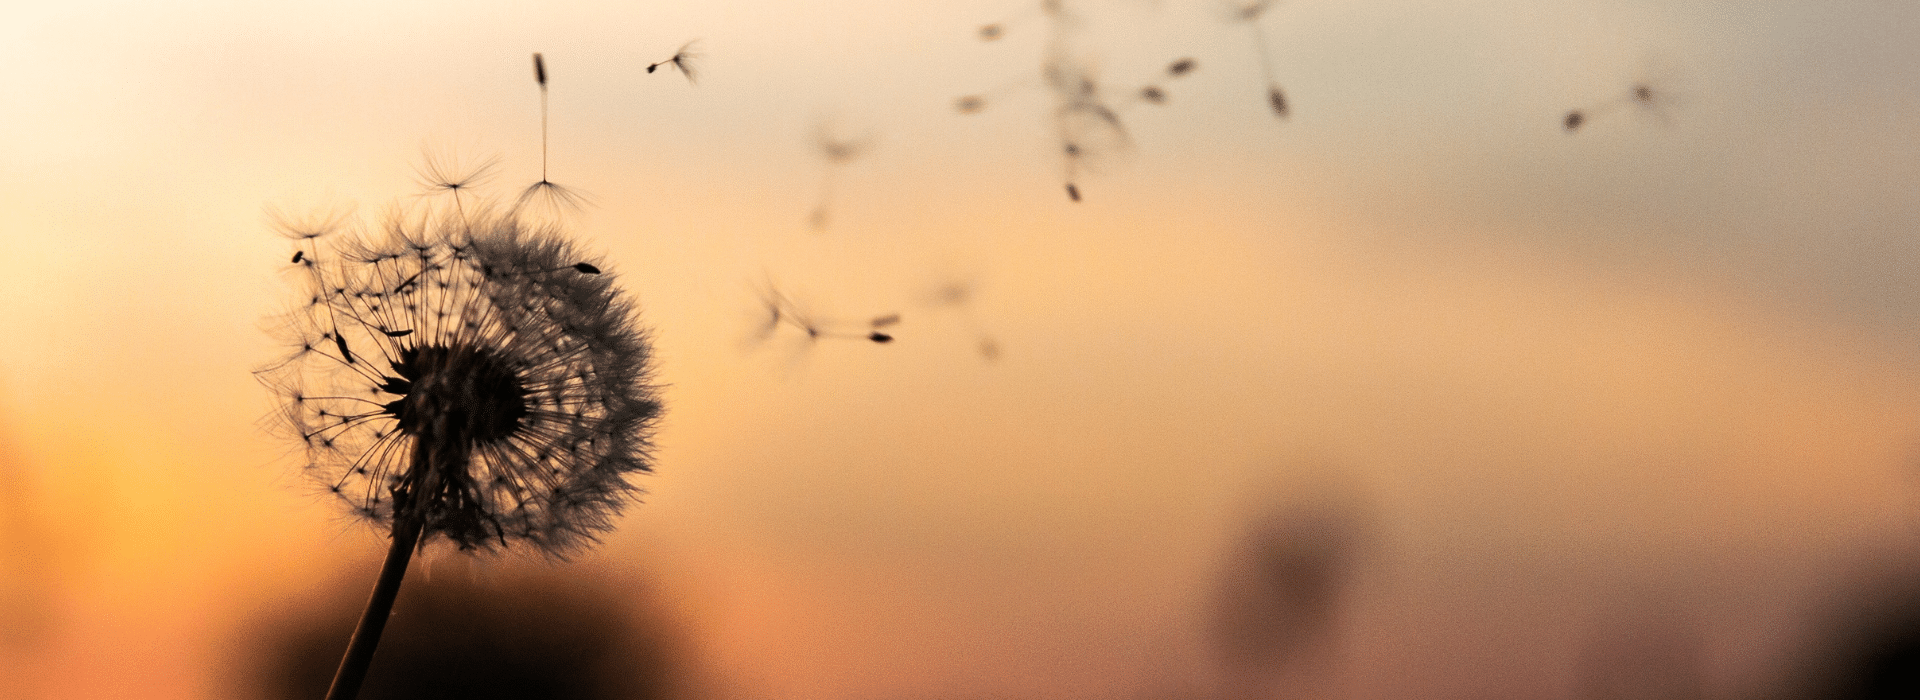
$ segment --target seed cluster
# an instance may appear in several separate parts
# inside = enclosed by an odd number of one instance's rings
[[[308,472],[324,490],[346,501],[357,516],[387,528],[397,515],[421,519],[423,544],[439,534],[463,549],[490,549],[521,540],[554,555],[593,540],[638,490],[627,478],[649,470],[649,436],[660,407],[649,381],[649,345],[634,321],[635,309],[596,266],[582,261],[554,229],[532,226],[513,214],[462,216],[433,221],[394,222],[373,239],[315,229],[295,232],[308,247],[293,259],[306,294],[282,325],[294,350],[286,359],[259,373],[284,399],[282,416],[306,447]]]

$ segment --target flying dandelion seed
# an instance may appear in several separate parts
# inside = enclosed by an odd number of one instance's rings
[[[462,550],[502,550],[521,545],[560,558],[595,541],[640,489],[628,479],[650,469],[650,436],[661,405],[650,383],[650,349],[631,302],[551,225],[534,225],[512,213],[468,212],[459,216],[394,217],[379,235],[368,237],[284,228],[283,233],[303,243],[300,304],[286,314],[281,328],[292,353],[255,374],[284,401],[280,414],[285,428],[306,447],[306,473],[321,490],[343,501],[354,516],[392,533],[388,560],[329,697],[351,698],[365,671],[413,551],[443,540]]]
[[[963,280],[951,279],[920,295],[923,304],[937,310],[954,312],[959,315],[971,334],[976,337],[975,350],[982,360],[989,363],[996,361],[1001,355],[1001,347],[998,341],[984,331],[972,306],[976,293],[974,282]]]
[[[1671,107],[1683,101],[1670,89],[1663,87],[1673,81],[1674,68],[1667,62],[1649,59],[1641,71],[1643,77],[1629,85],[1625,91],[1598,103],[1569,110],[1561,120],[1562,128],[1569,133],[1577,132],[1597,119],[1618,111],[1628,110],[1647,115],[1666,127],[1672,125]]]
[[[839,170],[864,155],[872,147],[873,135],[867,134],[850,138],[837,135],[828,123],[822,122],[816,126],[813,139],[815,148],[824,161],[821,183],[816,204],[809,214],[810,225],[816,231],[826,230],[831,218],[831,210]]]
[[[1167,73],[1175,78],[1184,76],[1196,69],[1197,65],[1196,60],[1189,58],[1181,58],[1168,65]]]
[[[979,38],[983,41],[994,41],[1000,39],[1004,34],[1005,28],[999,24],[988,24],[979,28],[978,33]]]
[[[553,182],[548,178],[549,136],[548,75],[542,55],[534,52],[533,57],[536,81],[540,90],[542,151],[540,180],[525,188],[515,201],[514,214],[538,211],[546,216],[557,219],[582,211],[592,203],[592,198],[585,193]],[[427,168],[432,169],[433,161],[429,159]],[[457,192],[458,188],[443,188]]]
[[[1570,133],[1576,131],[1594,118],[1625,108],[1632,108],[1651,115],[1663,124],[1672,124],[1666,106],[1672,100],[1668,94],[1643,83],[1631,85],[1627,92],[1615,98],[1584,108],[1570,110],[1563,119],[1563,128]]]
[[[1245,24],[1249,28],[1267,90],[1268,107],[1279,119],[1286,119],[1289,115],[1288,105],[1278,81],[1271,54],[1270,42],[1260,22],[1270,8],[1277,4],[1275,0],[1255,0],[1231,6],[1228,16],[1230,22]],[[1188,58],[1173,64],[1177,66],[1186,65],[1177,73],[1171,65],[1168,71],[1178,75],[1191,70],[1193,65]]]
[[[846,330],[851,323],[825,320],[811,312],[781,290],[769,280],[756,291],[759,311],[752,339],[754,345],[766,343],[779,334],[782,328],[790,328],[798,332],[808,347],[822,340],[864,340],[879,344],[890,343],[895,336],[880,330],[899,323],[899,314],[891,314],[873,317],[865,331]]]
[[[684,44],[669,58],[649,65],[646,70],[649,74],[653,73],[662,66],[670,66],[683,75],[689,84],[698,84],[699,70],[697,64],[701,54],[693,49],[698,40],[692,40]]]
[[[1277,116],[1284,119],[1289,116],[1288,104],[1283,92],[1278,85],[1270,85],[1268,95],[1270,108]]]
[[[1097,165],[1098,160],[1125,152],[1131,147],[1131,140],[1116,109],[1105,101],[1093,67],[1088,61],[1068,56],[1062,46],[1042,69],[1045,83],[1054,99],[1053,121],[1063,154],[1063,178],[1070,200],[1079,202],[1081,194],[1077,186],[1081,173]]]

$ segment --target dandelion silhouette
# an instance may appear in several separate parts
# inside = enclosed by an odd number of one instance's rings
[[[699,74],[697,64],[700,54],[692,49],[698,40],[693,40],[684,44],[669,58],[649,65],[646,70],[649,74],[653,73],[662,66],[670,66],[683,75],[690,84],[697,84]]]
[[[1253,0],[1232,6],[1229,15],[1229,21],[1244,24],[1249,27],[1267,89],[1268,108],[1279,118],[1286,119],[1290,114],[1289,104],[1275,74],[1268,37],[1260,22],[1268,10],[1277,4],[1277,0]],[[1183,73],[1191,68],[1191,63],[1175,74]]]
[[[514,208],[516,213],[535,208],[557,219],[584,209],[591,203],[591,198],[584,193],[552,182],[548,177],[549,135],[548,76],[541,53],[533,53],[533,59],[536,81],[540,89],[542,146],[541,179],[524,189],[516,200]]]
[[[630,303],[596,264],[584,262],[556,225],[535,225],[513,213],[458,209],[458,214],[394,215],[377,235],[350,234],[341,218],[328,214],[278,226],[304,248],[292,258],[303,292],[281,327],[292,353],[255,374],[282,399],[281,421],[305,447],[308,474],[321,490],[343,501],[354,516],[390,532],[392,542],[367,610],[342,662],[329,698],[352,698],[369,664],[413,551],[443,539],[462,550],[490,551],[522,546],[559,558],[594,541],[639,489],[628,478],[650,470],[650,433],[661,406],[650,384],[650,350]]]
[[[824,165],[818,199],[809,216],[809,223],[816,232],[823,230],[829,225],[835,184],[839,170],[860,157],[870,149],[874,140],[870,133],[850,138],[837,136],[828,123],[822,122],[816,126],[813,139],[816,150],[824,160]]]

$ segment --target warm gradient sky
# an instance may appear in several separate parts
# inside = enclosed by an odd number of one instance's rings
[[[0,696],[223,698],[249,661],[245,633],[288,601],[313,597],[382,553],[381,538],[302,489],[292,448],[262,427],[272,400],[248,373],[278,353],[261,326],[292,290],[280,274],[291,249],[263,214],[348,202],[372,222],[389,202],[411,202],[422,144],[501,160],[502,192],[538,179],[540,111],[528,55],[543,51],[551,76],[551,175],[598,200],[572,227],[644,305],[670,402],[649,497],[581,567],[644,583],[688,637],[703,698],[1123,698],[1228,685],[1205,632],[1231,547],[1261,512],[1318,503],[1360,523],[1334,626],[1299,687],[1352,698],[1575,697],[1599,642],[1648,626],[1697,640],[1690,672],[1716,697],[1751,697],[1797,674],[1830,614],[1915,571],[1920,403],[1920,4],[1878,1],[1288,0],[1259,20],[1293,117],[1268,113],[1253,31],[1216,0],[1067,0],[1068,25],[1019,2],[676,0],[651,3],[14,3],[0,23],[0,541]],[[1039,67],[1049,45],[1069,47],[1115,96],[1158,80],[1172,99],[1122,111],[1131,144],[1077,179],[1085,201],[1068,202]],[[902,313],[895,344],[748,342],[766,279],[830,318]],[[1618,101],[1640,82],[1662,96],[1659,110],[1602,109],[1576,134],[1560,129],[1565,111]],[[872,139],[860,158],[831,167],[814,138],[820,128]],[[644,68],[697,37],[702,81]],[[831,169],[830,225],[807,225]],[[1200,69],[1175,81],[1158,72],[1181,56]],[[964,94],[990,96],[979,115],[953,111]],[[1006,20],[1005,39],[979,42],[979,25]]]

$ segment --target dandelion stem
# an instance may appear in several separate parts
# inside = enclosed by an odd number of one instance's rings
[[[420,518],[395,516],[391,545],[366,609],[354,632],[347,650],[327,695],[327,700],[354,700],[366,675],[422,530]]]

